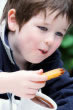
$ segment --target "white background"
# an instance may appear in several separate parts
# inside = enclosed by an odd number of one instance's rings
[[[0,17],[1,19],[3,9],[5,4],[7,0],[0,0]]]

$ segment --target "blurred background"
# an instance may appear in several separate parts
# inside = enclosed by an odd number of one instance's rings
[[[0,17],[1,19],[3,9],[5,4],[7,0],[0,0]]]
[[[69,71],[71,76],[73,76],[73,27],[70,27],[70,28],[65,36],[63,41],[62,42],[61,47],[60,45],[60,50],[62,54],[62,59],[64,63],[64,67]]]
[[[59,49],[60,49],[60,50],[62,54],[62,61],[63,59],[65,69],[67,69],[70,73],[70,74],[73,78],[73,27],[71,27],[68,31],[64,38],[64,39]],[[7,0],[0,0],[0,19],[2,15],[3,8]]]

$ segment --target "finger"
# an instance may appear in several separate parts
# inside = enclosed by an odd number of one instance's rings
[[[33,75],[34,73],[37,74],[43,74],[43,69],[38,70],[32,71]]]
[[[34,81],[32,82],[39,83],[45,83],[45,81]]]
[[[41,74],[39,75],[43,74],[43,69],[38,70],[40,71],[36,71],[36,74]]]
[[[29,88],[25,91],[28,91],[24,93],[28,94],[36,94],[38,91],[38,89]]]
[[[29,84],[28,87],[29,88],[35,89],[39,89],[45,86],[46,85],[46,81],[45,83],[41,83],[29,82],[31,83],[27,83]]]
[[[34,74],[30,76],[29,75],[29,80],[32,81],[47,81],[47,76],[46,75]]]

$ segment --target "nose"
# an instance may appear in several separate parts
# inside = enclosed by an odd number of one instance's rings
[[[52,46],[54,44],[54,40],[55,40],[54,34],[49,34],[51,35],[47,35],[47,37],[45,39],[44,43],[48,46]]]

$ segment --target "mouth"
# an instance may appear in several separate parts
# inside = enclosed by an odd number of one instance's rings
[[[47,54],[49,52],[46,50],[39,49],[39,51],[43,54]]]

